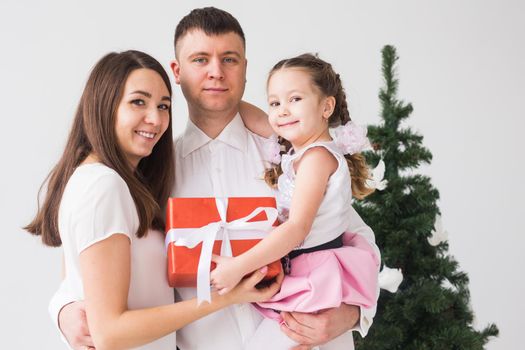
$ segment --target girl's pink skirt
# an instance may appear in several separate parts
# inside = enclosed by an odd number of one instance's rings
[[[376,302],[378,268],[379,264],[378,258],[364,238],[355,234],[350,237],[345,233],[345,246],[339,248],[305,253],[291,260],[291,273],[285,276],[280,291],[268,301],[255,304],[256,308],[266,317],[282,322],[279,311],[293,311],[310,313],[329,308],[339,307],[341,303],[350,304],[368,308],[372,307]]]

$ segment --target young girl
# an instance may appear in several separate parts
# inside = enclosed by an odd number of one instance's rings
[[[263,314],[268,317],[261,325],[247,348],[251,349],[262,348],[285,349],[295,344],[279,330],[280,311],[316,312],[323,309],[338,307],[342,302],[368,308],[375,306],[377,294],[378,257],[371,246],[364,242],[351,246],[343,246],[343,235],[352,220],[361,220],[351,205],[351,197],[362,198],[374,191],[367,187],[368,169],[364,158],[359,152],[369,145],[365,130],[354,125],[350,120],[344,91],[339,77],[328,63],[310,54],[306,54],[281,61],[271,70],[268,81],[269,124],[279,136],[286,151],[279,166],[267,172],[266,177],[271,184],[277,184],[278,191],[277,198],[282,224],[267,237],[249,251],[235,258],[213,257],[218,266],[211,274],[212,285],[222,294],[226,293],[238,283],[244,275],[285,256],[291,266],[279,292],[270,301],[258,304]],[[324,345],[323,349],[353,349],[351,331]],[[261,121],[244,119],[247,127],[264,136],[270,133]],[[329,127],[336,127],[336,140],[330,136]]]
[[[171,113],[171,90],[168,76],[160,64],[150,56],[138,51],[127,51],[120,53],[109,53],[98,62],[91,73],[80,101],[64,153],[50,174],[45,199],[35,218],[26,228],[31,233],[42,236],[43,243],[52,246],[64,245],[65,272],[62,288],[66,288],[72,297],[85,300],[87,319],[94,345],[98,349],[175,349],[175,330],[212,312],[231,304],[266,300],[278,290],[278,284],[259,291],[253,287],[265,274],[261,271],[234,290],[231,296],[213,295],[212,302],[198,306],[195,299],[173,304],[173,290],[168,287],[165,274],[166,265],[163,230],[161,203],[166,203],[172,184],[174,172]]]

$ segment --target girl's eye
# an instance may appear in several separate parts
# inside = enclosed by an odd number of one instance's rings
[[[139,106],[143,106],[145,105],[145,101],[141,99],[135,99],[131,101],[131,104]]]
[[[169,110],[170,106],[166,104],[162,104],[158,106],[159,109],[164,111]]]
[[[300,97],[293,97],[289,100],[292,102],[297,102],[303,99]]]
[[[271,107],[275,107],[279,106],[279,102],[273,101],[269,103],[270,108]]]

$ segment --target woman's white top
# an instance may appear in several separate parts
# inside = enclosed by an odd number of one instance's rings
[[[301,245],[295,249],[302,249],[314,247],[330,241],[336,238],[349,229],[350,221],[355,220],[359,217],[351,205],[352,196],[351,183],[351,178],[347,162],[344,156],[332,140],[328,142],[315,142],[309,145],[297,152],[292,154],[283,155],[281,163],[283,173],[278,179],[278,189],[277,202],[281,221],[287,220],[295,185],[295,178],[294,161],[300,159],[305,152],[310,149],[316,147],[322,147],[327,149],[336,159],[338,163],[338,167],[330,177],[328,181],[325,194],[312,224],[311,230]]]
[[[60,288],[66,289],[68,294],[78,300],[85,300],[79,264],[79,254],[94,244],[116,234],[124,234],[130,239],[131,259],[130,287],[128,297],[128,309],[136,309],[171,304],[174,300],[173,291],[167,284],[166,259],[163,234],[150,230],[147,236],[139,239],[135,235],[139,225],[139,220],[134,202],[125,181],[112,169],[100,163],[90,163],[78,167],[72,175],[65,188],[59,210],[59,230],[63,246],[65,262],[65,277]],[[176,343],[175,332],[150,344],[137,348],[147,350],[174,349]]]

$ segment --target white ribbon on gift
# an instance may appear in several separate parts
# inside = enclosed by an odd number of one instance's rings
[[[199,305],[202,301],[211,302],[210,279],[210,271],[213,248],[215,240],[222,240],[222,243],[220,255],[232,257],[231,239],[237,240],[242,239],[262,239],[267,236],[277,218],[278,213],[276,208],[270,207],[259,207],[246,216],[230,222],[226,222],[226,215],[228,204],[228,198],[215,198],[217,209],[220,217],[220,221],[210,223],[200,228],[173,228],[168,231],[166,235],[165,242],[166,250],[172,241],[176,246],[184,246],[189,248],[193,248],[202,242],[202,247],[198,265],[197,276],[197,297]],[[265,212],[267,219],[262,221],[247,222],[262,212]]]

